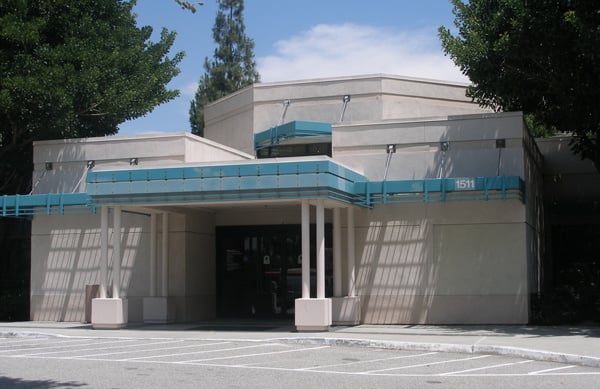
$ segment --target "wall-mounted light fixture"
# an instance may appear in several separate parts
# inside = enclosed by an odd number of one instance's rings
[[[386,147],[386,153],[390,154],[391,153],[395,153],[396,151],[396,145],[394,144],[388,144]]]
[[[46,171],[50,171],[53,170],[53,163],[51,162],[45,162],[45,169]]]
[[[87,169],[91,169],[95,167],[95,161],[93,160],[88,160],[86,165],[87,167]]]
[[[496,148],[505,148],[506,146],[506,140],[504,139],[496,139]]]
[[[448,151],[449,149],[449,142],[447,141],[444,141],[440,142],[440,150],[444,152]]]
[[[138,165],[138,158],[130,158],[129,163],[130,166],[134,166]]]

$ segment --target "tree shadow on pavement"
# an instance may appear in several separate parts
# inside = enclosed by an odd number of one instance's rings
[[[18,378],[4,377],[0,376],[0,388],[32,389],[66,388],[74,388],[88,386],[87,384],[80,382],[75,382],[71,381],[67,382],[62,382],[51,380],[27,380]]]

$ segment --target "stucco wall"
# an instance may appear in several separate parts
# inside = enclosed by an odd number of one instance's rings
[[[130,169],[176,165],[189,162],[233,161],[253,158],[253,156],[209,140],[186,133],[167,133],[135,136],[120,136],[44,141],[34,142],[34,167],[33,178],[34,188],[33,193],[61,193],[84,192],[88,161],[94,161],[94,170],[117,169]],[[130,158],[137,158],[137,165],[130,165]],[[46,163],[52,163],[52,170],[46,170]]]
[[[333,158],[351,168],[361,172],[370,180],[378,181],[384,178],[387,155],[386,148],[388,144],[396,145],[396,152],[391,156],[387,179],[396,180],[448,177],[472,177],[505,175],[524,176],[523,123],[521,113],[505,113],[446,117],[436,119],[392,121],[356,124],[342,124],[333,126]],[[505,139],[506,147],[500,150],[496,146],[496,139]],[[448,142],[449,149],[444,152],[441,148],[441,142]]]
[[[62,216],[36,216],[32,221],[31,282],[31,320],[70,321],[83,321],[85,317],[85,285],[99,284],[100,278],[100,215],[86,215],[82,216],[64,215]],[[141,321],[141,296],[146,295],[149,285],[149,222],[147,216],[131,214],[122,214],[122,292],[130,301],[131,321]],[[112,258],[112,251],[109,247],[109,258]],[[112,272],[109,271],[109,279],[112,280]]]
[[[480,107],[465,96],[466,85],[428,80],[406,78],[387,75],[357,76],[285,82],[259,83],[207,105],[205,109],[206,137],[210,139],[239,149],[253,155],[253,134],[266,130],[279,124],[296,120],[303,121],[316,121],[330,123],[339,123],[344,106],[343,97],[348,94],[351,98],[346,107],[343,119],[343,123],[361,123],[393,119],[422,118],[449,115],[491,112]],[[283,101],[290,101],[286,110]]]
[[[85,317],[85,285],[100,284],[100,215],[65,216],[36,216],[32,223],[31,320],[70,321],[83,321]],[[215,317],[215,282],[214,213],[192,212],[188,214],[169,213],[168,268],[169,295],[176,302],[176,321],[190,321]],[[150,295],[150,215],[141,213],[123,212],[122,217],[122,296],[128,299],[130,323],[143,321],[143,298]],[[159,219],[157,226],[156,250],[158,254],[156,271],[158,290],[160,295],[162,236],[162,224]],[[112,217],[109,217],[109,284],[112,284]]]
[[[418,205],[398,205],[358,211],[356,219],[356,235],[357,283],[362,306],[362,322],[375,324],[414,323],[440,324],[445,323],[526,323],[528,319],[528,266],[523,205],[515,201],[505,202],[483,202]]]

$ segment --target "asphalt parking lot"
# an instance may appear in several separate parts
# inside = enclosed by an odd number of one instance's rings
[[[160,338],[112,337],[56,337],[52,336],[12,337],[0,337],[0,387],[35,388],[76,387],[177,387],[247,387],[251,386],[272,387],[346,387],[422,387],[445,383],[462,387],[481,387],[482,381],[500,388],[506,381],[525,387],[593,387],[600,381],[600,369],[596,368],[495,355],[446,353],[433,351],[409,351],[321,344],[302,344],[260,340]]]

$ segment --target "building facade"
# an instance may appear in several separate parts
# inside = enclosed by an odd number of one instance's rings
[[[35,142],[34,149],[34,190],[31,196],[9,196],[2,199],[3,216],[32,217],[31,320],[90,321],[96,327],[119,327],[129,322],[188,322],[222,317],[293,318],[299,330],[320,330],[334,324],[372,323],[377,324],[521,324],[530,321],[529,295],[541,289],[541,260],[544,250],[544,160],[534,139],[526,131],[521,113],[492,113],[464,98],[465,85],[381,75],[253,85],[205,107],[206,138],[180,133]]]

